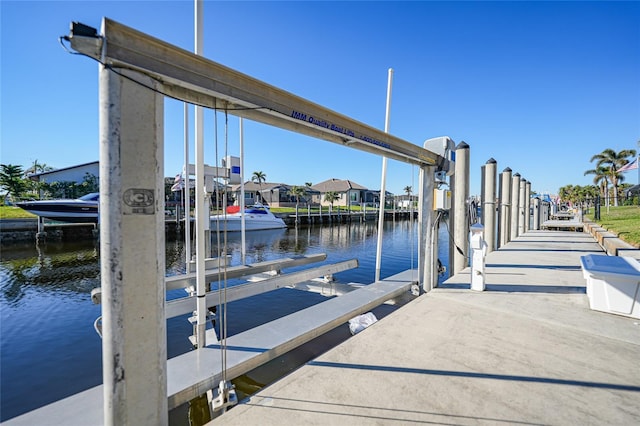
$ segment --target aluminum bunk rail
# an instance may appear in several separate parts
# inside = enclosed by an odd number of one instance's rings
[[[160,83],[162,94],[190,103],[220,110],[226,110],[231,114],[295,132],[420,166],[443,165],[446,161],[443,157],[412,143],[391,135],[290,93],[190,52],[167,43],[107,18],[103,18],[102,35],[98,35],[96,30],[83,24],[73,23],[68,39],[73,49],[95,59],[115,71],[126,69],[138,71],[151,77]]]

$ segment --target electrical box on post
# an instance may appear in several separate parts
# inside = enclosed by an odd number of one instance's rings
[[[450,210],[451,206],[451,191],[445,189],[436,188],[434,191],[434,201],[433,205],[435,210]]]
[[[438,166],[438,172],[445,172],[449,176],[453,175],[455,168],[455,146],[453,140],[447,136],[441,136],[443,137],[432,138],[425,141],[423,145],[424,148],[444,158]]]
[[[241,183],[240,164],[240,158],[233,156],[226,156],[222,161],[222,167],[229,169],[229,181],[228,183],[233,185]]]

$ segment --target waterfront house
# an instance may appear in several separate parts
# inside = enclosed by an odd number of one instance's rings
[[[42,183],[65,182],[73,182],[79,184],[83,182],[87,174],[92,175],[99,179],[99,161],[86,163],[73,166],[36,173],[28,175],[28,178],[34,181]]]
[[[292,185],[281,183],[264,182],[261,184],[252,181],[248,181],[244,183],[245,197],[245,205],[248,206],[260,202],[268,205],[272,207],[294,207],[296,204],[296,197],[291,193]],[[312,195],[319,193],[311,188],[305,187],[307,193],[300,198],[300,205],[307,205],[312,202]],[[231,194],[233,197],[235,205],[239,205],[241,193],[240,184],[231,186]]]
[[[73,166],[29,174],[27,178],[38,183],[47,185],[48,189],[46,194],[41,185],[38,197],[43,198],[44,196],[56,198],[75,198],[95,190],[99,181],[99,161],[94,161]]]
[[[327,206],[331,204],[324,200],[326,192],[335,192],[339,198],[333,204],[335,206],[342,206],[346,207],[352,205],[361,205],[361,203],[365,202],[365,195],[367,191],[367,188],[352,181],[332,178],[311,186],[311,188],[317,192],[312,195],[312,202]]]

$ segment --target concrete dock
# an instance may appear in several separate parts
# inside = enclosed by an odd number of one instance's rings
[[[486,292],[469,291],[469,268],[446,281],[443,286],[416,299],[345,342],[258,393],[215,420],[211,424],[272,425],[295,424],[398,424],[421,423],[457,425],[490,424],[518,424],[573,425],[592,424],[623,425],[640,424],[640,320],[590,310],[585,290],[586,283],[580,267],[580,256],[603,251],[587,233],[548,231],[530,231],[488,255],[486,261]]]

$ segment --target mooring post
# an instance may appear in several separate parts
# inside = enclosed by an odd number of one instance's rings
[[[426,293],[433,289],[434,285],[433,278],[438,276],[435,265],[438,259],[434,257],[438,250],[434,248],[433,228],[434,222],[434,214],[433,210],[434,204],[433,196],[435,187],[435,166],[424,166],[420,168],[419,177],[419,200],[420,198],[418,231],[419,235],[418,260],[419,280],[422,284],[422,292]]]
[[[104,425],[168,425],[166,360],[165,271],[163,120],[163,97],[153,90],[159,84],[152,78],[124,69],[116,72],[102,66],[99,71],[100,107],[100,227],[103,344]]]
[[[487,246],[486,252],[489,253],[496,249],[496,181],[497,163],[495,159],[490,158],[484,166],[484,187],[482,205],[484,221],[484,236]]]
[[[44,218],[40,216],[39,216],[37,220],[36,244],[37,245],[46,242],[47,233],[46,233],[44,225]]]
[[[507,166],[500,175],[499,182],[499,200],[500,198],[499,214],[498,243],[498,249],[509,242],[510,234],[510,219],[512,172]]]
[[[511,194],[511,216],[510,237],[510,241],[511,241],[518,237],[519,207],[519,193],[520,183],[521,177],[519,173],[515,173],[512,177]]]
[[[470,239],[471,243],[471,279],[470,286],[471,290],[480,291],[485,291],[485,257],[487,253],[487,244],[484,238],[484,230],[487,228],[480,224],[475,224],[469,228],[471,233]]]
[[[540,228],[540,198],[536,196],[533,200],[533,230],[539,230]]]
[[[463,141],[458,144],[455,151],[456,157],[454,174],[451,179],[452,201],[450,221],[451,233],[453,237],[452,244],[449,245],[449,263],[450,277],[458,273],[468,266],[467,258],[469,250],[469,240],[468,217],[467,201],[469,197],[469,168],[470,148],[468,144]]]
[[[531,182],[526,180],[525,187],[525,201],[524,210],[525,214],[524,227],[524,231],[525,233],[529,231],[531,226],[530,224],[532,215],[531,214]]]
[[[525,202],[525,194],[526,180],[522,177],[519,182],[519,187],[518,210],[518,236],[523,235],[525,231],[524,223],[525,221],[525,214],[524,210]]]

